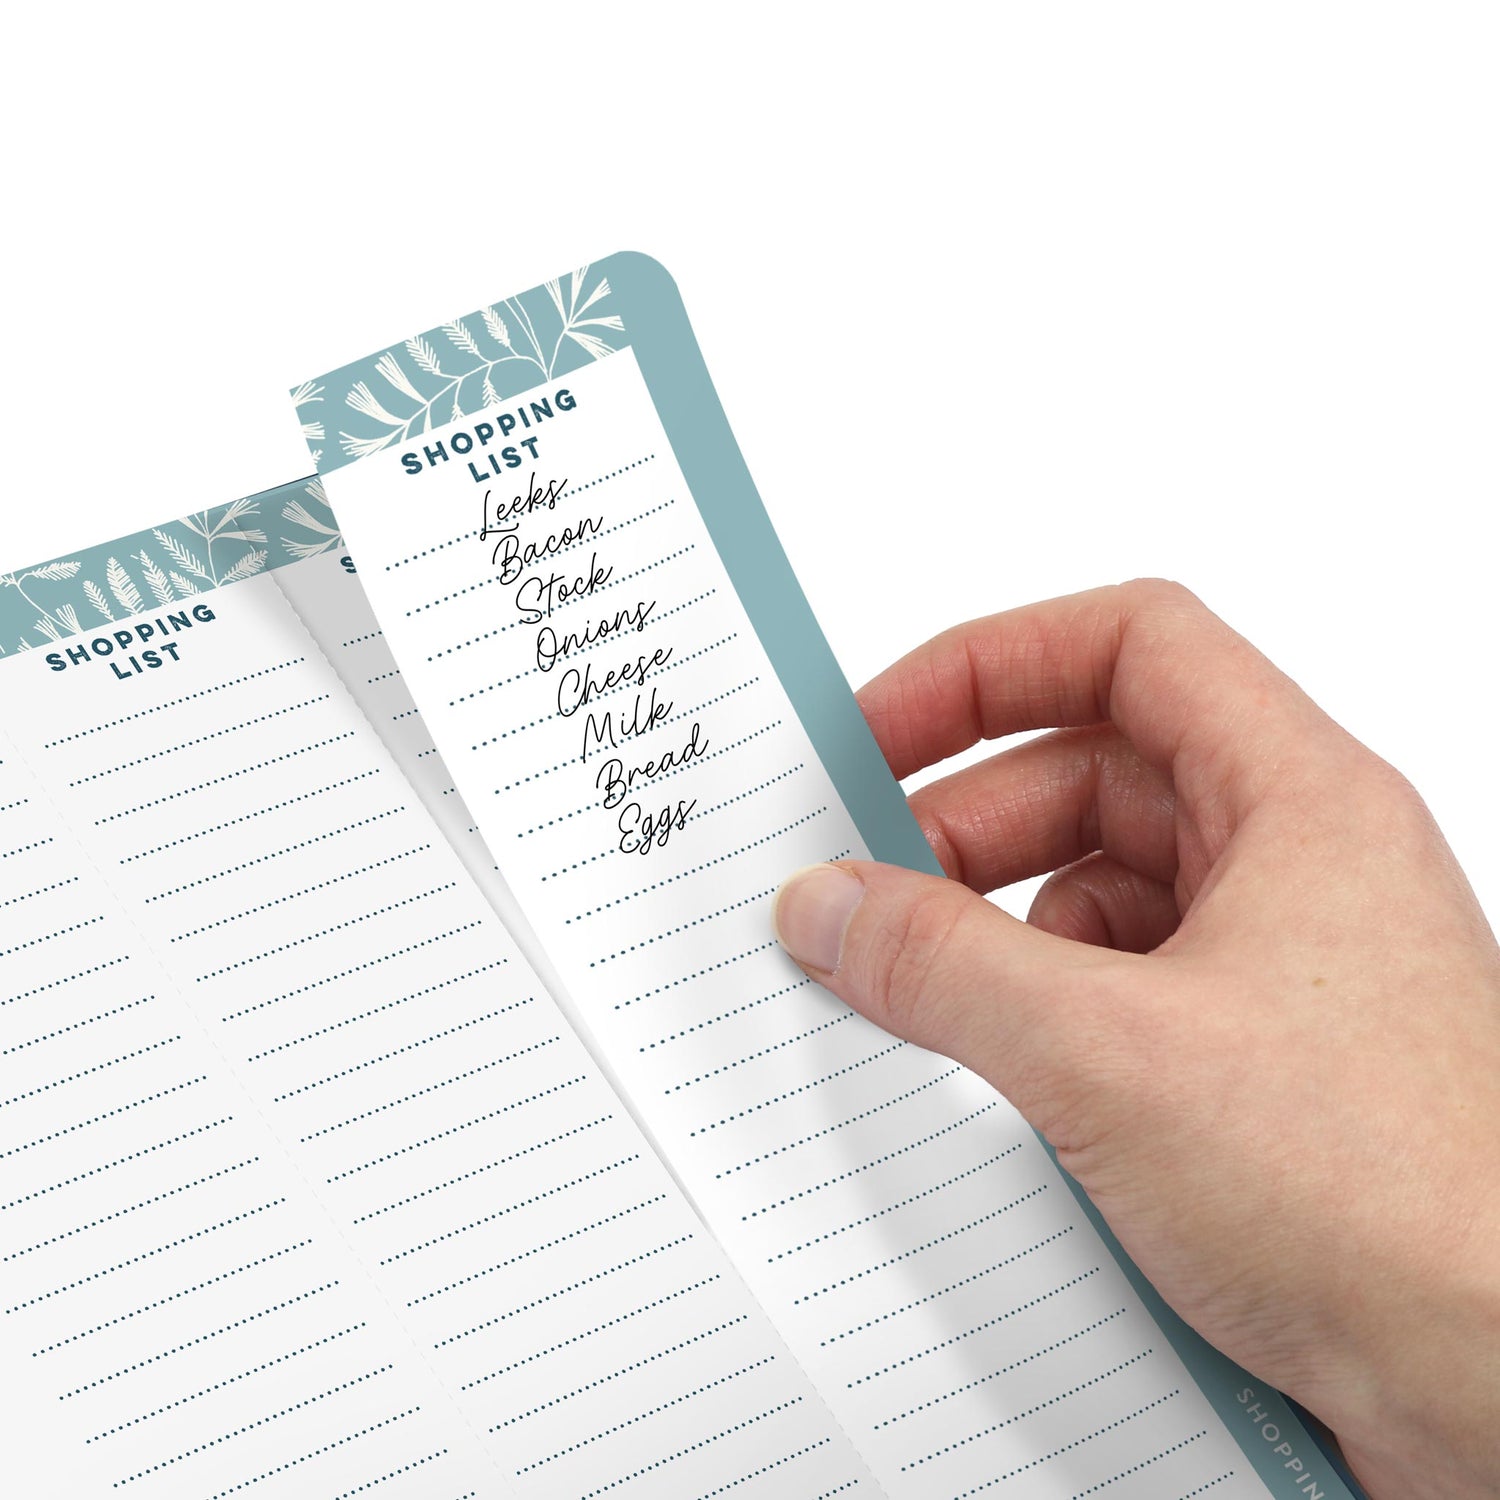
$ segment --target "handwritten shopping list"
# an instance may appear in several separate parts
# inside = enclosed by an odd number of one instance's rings
[[[4,1268],[5,1390],[48,1442],[12,1448],[28,1493],[281,1494],[604,1494],[673,1454],[680,1479],[708,1493],[778,1461],[783,1478],[851,1493],[875,1489],[816,1394],[550,1000],[270,575],[5,662],[12,740],[0,759],[0,953],[8,982],[0,1050],[0,1268]],[[154,633],[177,647],[167,668],[128,669]]]
[[[948,1061],[894,1041],[818,990],[782,954],[768,931],[769,900],[780,878],[800,864],[869,852],[792,704],[682,472],[631,347],[524,391],[334,464],[327,480],[386,641],[466,804],[609,1064],[713,1229],[891,1495],[969,1494],[1013,1476],[1033,1493],[1068,1495],[1107,1484],[1119,1495],[1265,1490],[1025,1124],[986,1086]]]

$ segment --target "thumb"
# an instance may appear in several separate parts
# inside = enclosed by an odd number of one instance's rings
[[[945,1054],[985,1077],[1044,1132],[1061,1099],[1074,1093],[1100,1047],[1098,1001],[1112,991],[1123,956],[1052,935],[1020,922],[958,882],[874,862],[848,861],[807,867],[791,875],[778,890],[773,915],[777,936],[788,953],[808,974],[877,1025],[923,1047]]]

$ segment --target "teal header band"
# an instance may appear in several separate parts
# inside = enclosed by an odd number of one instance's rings
[[[292,393],[316,470],[322,475],[384,449],[413,440],[432,429],[500,405],[511,397],[617,351],[627,342],[605,267],[584,266],[545,284],[450,321],[295,388]]]
[[[0,655],[13,654],[75,635],[106,631],[111,623],[174,608],[194,596],[342,546],[342,538],[318,477],[310,477],[126,536],[10,572],[0,572]]]

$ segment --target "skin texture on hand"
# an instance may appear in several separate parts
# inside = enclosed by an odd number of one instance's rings
[[[880,1026],[968,1065],[1006,1095],[1050,1142],[1166,1301],[1224,1353],[1302,1402],[1332,1428],[1371,1500],[1467,1500],[1500,1495],[1500,952],[1465,878],[1417,793],[1182,587],[1144,580],[1047,602],[956,627],[900,660],[859,694],[863,710],[895,776],[905,777],[987,738],[1054,729],[917,791],[910,804],[950,880],[864,861],[818,866],[790,877],[777,898],[781,941],[812,976]],[[976,895],[1049,871],[1025,925]]]

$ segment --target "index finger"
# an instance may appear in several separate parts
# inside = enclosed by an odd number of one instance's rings
[[[1177,773],[1187,755],[1211,774],[1257,777],[1289,753],[1314,724],[1332,725],[1295,685],[1183,586],[1158,580],[1139,580],[1032,604],[954,627],[914,650],[873,679],[857,697],[893,773],[900,779],[978,742],[1028,730],[1113,722],[1146,761]]]

